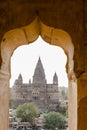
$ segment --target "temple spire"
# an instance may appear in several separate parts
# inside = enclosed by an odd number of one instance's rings
[[[55,71],[53,78],[53,84],[58,84],[58,77]]]
[[[40,56],[36,65],[35,71],[33,77],[33,83],[40,83],[45,84],[46,82],[44,69],[41,61],[41,60]]]

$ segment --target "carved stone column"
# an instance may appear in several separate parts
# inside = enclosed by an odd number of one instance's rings
[[[68,120],[69,130],[77,130],[77,81],[75,77],[75,74],[74,73],[70,73],[68,76],[69,83],[68,90],[68,118],[69,116]]]
[[[10,73],[10,55],[8,54],[11,54],[7,52],[9,52],[8,46],[6,51],[6,46],[4,46],[2,45],[1,47],[2,51],[1,49],[2,60],[2,64],[0,72],[0,130],[8,130],[9,126],[9,98],[10,94],[9,96],[10,92],[9,87]]]
[[[77,79],[77,87],[78,93],[77,91],[78,95],[77,102],[78,103],[78,107],[77,120],[78,126],[77,130],[83,130],[87,129],[87,44],[80,44],[78,48],[77,46],[77,53],[74,54],[76,54],[75,57],[76,55],[75,60],[75,72]]]
[[[9,96],[10,92],[9,87],[10,73],[10,62],[11,52],[10,54],[11,50],[10,52],[9,47],[10,46],[6,45],[6,42],[3,43],[2,41],[1,49],[2,63],[1,69],[0,72],[0,130],[8,130],[9,126],[9,98],[10,94]]]
[[[9,121],[9,110],[8,112],[9,108],[8,110],[9,106],[9,82],[8,82],[10,77],[8,73],[7,75],[6,72],[2,71],[0,71],[0,130],[7,130],[8,129]]]

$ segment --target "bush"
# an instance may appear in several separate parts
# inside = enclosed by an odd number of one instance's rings
[[[43,128],[47,130],[51,129],[54,130],[55,130],[55,128],[63,129],[65,126],[66,121],[65,117],[61,114],[57,112],[49,112],[48,114],[44,116],[43,124]]]
[[[21,119],[22,122],[30,122],[32,125],[32,123],[36,117],[37,117],[39,113],[39,109],[34,105],[36,104],[30,103],[24,103],[26,104],[19,105],[17,109],[16,110],[16,117]]]

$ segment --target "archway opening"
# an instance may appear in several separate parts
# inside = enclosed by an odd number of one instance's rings
[[[17,48],[14,52],[11,58],[11,75],[10,84],[11,90],[10,107],[11,111],[13,109],[15,110],[18,106],[18,105],[29,102],[34,102],[39,108],[41,113],[47,113],[51,111],[55,111],[58,112],[63,115],[66,119],[66,125],[68,125],[67,121],[68,115],[67,117],[68,111],[67,107],[68,105],[68,78],[66,70],[67,57],[62,48],[55,46],[53,46],[48,43],[46,43],[39,35],[39,38],[34,42],[29,45],[24,45]],[[55,79],[55,72],[56,74],[58,79]],[[44,85],[44,78],[46,80]],[[45,73],[45,77],[43,78],[43,77]],[[46,89],[44,89],[42,93],[42,90],[44,88]],[[20,76],[21,74],[21,78],[20,80]],[[40,67],[43,66],[42,68]],[[39,82],[38,80],[39,78]]]
[[[6,33],[3,38],[1,44],[1,51],[2,63],[0,73],[0,83],[1,87],[0,90],[1,99],[0,106],[0,111],[2,116],[0,118],[0,129],[8,130],[9,120],[8,121],[9,114],[8,113],[9,107],[9,85],[10,73],[10,60],[13,53],[16,48],[27,43],[29,43],[33,42],[37,39],[39,35],[47,42],[53,45],[59,46],[64,49],[65,54],[66,52],[67,58],[67,64],[66,68],[68,76],[69,82],[69,94],[68,98],[69,102],[69,111],[68,109],[69,117],[69,122],[68,120],[69,129],[72,130],[72,129],[77,130],[77,86],[76,79],[74,73],[74,68],[73,70],[74,64],[73,58],[74,52],[74,47],[72,43],[72,40],[69,34],[66,32],[60,29],[56,29],[52,27],[47,26],[40,21],[36,18],[31,24],[25,27],[17,29],[12,30]],[[4,94],[4,99],[3,97]],[[5,103],[5,108],[4,106]],[[73,107],[74,105],[74,109]],[[4,125],[3,123],[4,121]]]

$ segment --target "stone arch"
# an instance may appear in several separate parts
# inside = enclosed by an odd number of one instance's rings
[[[73,70],[74,65],[73,61],[74,47],[72,43],[72,41],[70,35],[66,32],[60,29],[55,29],[57,28],[50,27],[42,23],[38,17],[36,17],[36,19],[30,24],[24,27],[12,30],[6,33],[3,37],[1,43],[1,55],[2,61],[0,73],[0,86],[1,84],[0,90],[1,88],[0,96],[1,100],[0,105],[0,115],[1,113],[0,120],[0,124],[1,130],[7,130],[8,128],[9,120],[8,122],[8,117],[9,99],[9,80],[11,75],[10,74],[10,59],[13,53],[16,48],[22,45],[28,44],[35,41],[38,37],[40,34],[43,39],[44,40],[52,45],[60,46],[65,52],[67,56],[68,60],[67,66],[67,70],[69,81],[69,85],[73,84],[71,83],[72,81],[76,82],[76,79]],[[77,120],[77,116],[76,116],[77,110],[73,116],[71,115],[73,103],[75,102],[75,111],[77,107],[76,104],[76,95],[74,94],[74,90],[72,86],[69,91],[71,92],[72,96],[75,95],[74,100],[72,98],[68,99],[70,100],[69,107],[69,119],[70,121],[69,126],[69,130],[76,130],[77,124],[76,125]],[[6,108],[4,108],[3,104],[5,104]],[[76,92],[76,87],[75,89],[75,94]],[[74,117],[76,117],[76,119],[75,121]],[[5,95],[4,97],[3,99],[3,95]],[[4,125],[3,123],[4,121]],[[70,98],[70,95],[69,96]]]

